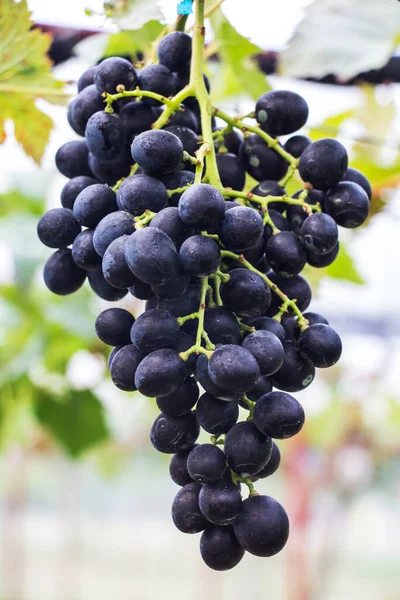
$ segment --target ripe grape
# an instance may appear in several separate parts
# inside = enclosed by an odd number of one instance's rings
[[[336,139],[324,138],[314,142],[305,149],[301,156],[299,164],[299,173],[304,182],[312,184],[316,188],[320,190],[327,190],[339,183],[345,174],[348,166],[348,158],[346,150]]]
[[[137,83],[137,74],[132,64],[126,59],[118,57],[110,57],[103,60],[96,68],[94,76],[94,81],[100,93],[107,92],[111,94],[115,94],[118,85],[123,85],[126,90],[133,90]]]
[[[122,152],[125,139],[125,131],[121,123],[118,115],[108,113],[100,111],[93,114],[88,121],[85,130],[86,145],[90,152],[97,158],[101,160],[107,160],[114,159]]]
[[[137,369],[135,376],[135,384],[138,389],[143,395],[151,397],[160,397],[168,395],[176,391],[184,381],[186,374],[185,365],[175,350],[163,348],[153,351],[144,358]]]
[[[106,344],[112,346],[122,346],[130,344],[130,331],[135,320],[132,314],[127,310],[119,308],[109,308],[100,313],[95,322],[95,331],[100,340]]]
[[[326,368],[334,365],[340,358],[342,350],[342,343],[339,336],[330,326],[323,323],[316,323],[311,325],[300,334],[298,341],[299,351],[304,356],[316,367],[321,368]]]
[[[242,501],[241,495],[237,486],[233,483],[231,479],[221,478],[213,482],[208,482],[203,485],[199,495],[199,504],[202,514],[212,523],[218,525],[227,525],[233,522],[240,512]],[[198,453],[200,448],[206,445],[196,447],[193,453]]]
[[[220,192],[215,188],[208,184],[194,184],[189,188],[183,192],[178,205],[180,217],[185,224],[198,230],[213,230],[219,227],[219,225],[225,213],[224,199]]]
[[[245,550],[240,545],[231,527],[223,527],[215,526],[207,528],[202,534],[200,541],[200,552],[203,559],[207,566],[217,571],[225,571],[233,568],[240,562],[244,555]]]
[[[157,49],[157,56],[160,64],[165,65],[170,71],[177,72],[187,69],[190,64],[192,49],[192,41],[190,36],[184,32],[174,31],[161,39]]]
[[[261,375],[271,375],[277,371],[282,366],[284,358],[284,349],[281,341],[270,331],[260,330],[249,334],[244,340],[242,346],[244,348],[251,352],[256,359],[259,366]]]
[[[94,247],[93,241],[94,235],[94,231],[90,229],[84,229],[75,239],[72,245],[72,257],[75,264],[86,271],[95,270],[101,266],[102,260],[101,256],[99,256]]]
[[[171,394],[157,399],[157,405],[161,412],[162,412],[168,416],[175,417],[183,416],[185,414],[191,411],[198,399],[199,395],[199,390],[196,381],[190,377],[186,377],[181,386],[176,391]]]
[[[177,81],[174,75],[167,67],[162,64],[151,64],[144,68],[139,73],[139,80],[138,85],[142,90],[156,93],[168,98],[175,94],[177,87]],[[152,106],[156,106],[159,105],[158,100],[144,96],[142,99],[143,102]]]
[[[64,208],[72,210],[75,201],[80,192],[87,187],[91,185],[96,183],[96,180],[91,177],[85,176],[78,176],[71,179],[66,183],[61,192],[61,203]]]
[[[116,354],[111,363],[110,375],[115,386],[124,391],[135,391],[137,388],[135,382],[135,374],[143,356],[140,350],[133,344],[129,344],[122,347]]]
[[[194,446],[190,447],[186,450],[183,450],[174,454],[171,458],[169,469],[169,471],[171,478],[177,485],[182,486],[193,481],[190,476],[187,469],[187,458],[189,454],[196,445],[195,443]]]
[[[128,236],[124,235],[115,239],[108,247],[104,255],[102,262],[102,269],[104,277],[109,284],[115,288],[125,290],[136,283],[137,279],[128,266],[125,257],[125,252]]]
[[[335,220],[338,225],[348,228],[354,228],[358,227],[364,223],[368,216],[370,206],[368,196],[364,189],[359,185],[350,181],[342,181],[328,191],[326,195],[326,199],[325,203],[326,211]]]
[[[230,279],[221,286],[221,294],[224,306],[241,316],[256,317],[265,313],[268,309],[271,303],[271,292],[267,284],[259,275],[244,268],[237,268],[229,272]]]
[[[225,248],[236,251],[241,252],[254,246],[262,237],[264,229],[263,220],[259,214],[251,208],[243,206],[237,206],[225,212],[221,222],[219,235],[221,241]]]
[[[200,277],[206,276],[216,271],[220,265],[221,259],[220,249],[217,244],[213,239],[200,235],[195,235],[187,238],[180,248],[179,256],[181,264],[186,272],[193,276]]]
[[[306,123],[308,116],[308,107],[306,102],[301,96],[294,92],[285,90],[273,90],[264,94],[257,100],[255,112],[256,118],[263,130],[273,136],[277,136],[289,134],[299,129]]]
[[[147,210],[154,212],[158,212],[167,206],[168,198],[167,191],[163,183],[156,178],[146,175],[141,174],[129,177],[122,183],[117,192],[117,202],[122,209],[134,216],[140,216]]]
[[[273,556],[283,549],[288,539],[289,533],[289,521],[286,513],[282,506],[274,499],[268,496],[259,495],[250,497],[243,501],[241,511],[233,525],[235,535],[239,543],[245,550],[254,555],[265,557]]]
[[[71,179],[80,176],[92,177],[92,173],[88,164],[88,148],[85,142],[74,140],[64,144],[57,150],[55,158],[57,169],[65,176]]]
[[[106,185],[102,184],[95,184],[87,187],[80,192],[75,201],[73,209],[74,216],[80,225],[93,228],[96,227],[105,216],[117,210],[116,196],[114,191]]]
[[[62,208],[55,208],[46,212],[40,219],[37,226],[37,233],[40,240],[43,244],[51,248],[62,248],[71,245],[81,231],[81,228],[70,209]]]
[[[125,253],[126,260],[131,271],[142,281],[150,285],[163,283],[178,277],[180,273],[179,268],[179,258],[175,246],[170,238],[162,231],[154,227],[141,229],[129,236],[126,246]]]
[[[225,456],[223,452],[218,446],[211,444],[201,444],[192,450],[187,459],[187,465],[188,471],[192,479],[200,483],[211,483],[216,482],[221,479],[224,473],[226,465]]]
[[[266,465],[271,455],[272,449],[272,440],[260,432],[252,422],[248,421],[236,423],[226,435],[224,448],[227,461],[229,466],[234,472],[245,476],[250,475],[254,475]]]
[[[86,278],[86,271],[78,267],[73,260],[71,250],[67,248],[62,248],[51,255],[45,264],[43,272],[44,282],[51,292],[60,295],[65,295],[70,294],[78,290],[83,284]]]
[[[171,348],[175,347],[176,342],[179,331],[179,326],[177,320],[171,313],[164,309],[151,309],[140,315],[132,325],[130,333],[131,340],[142,352],[147,354],[156,350],[163,348]]]
[[[193,534],[202,531],[208,527],[209,523],[200,510],[198,500],[202,485],[196,482],[192,482],[183,486],[176,495],[172,507],[172,518],[175,525],[178,529],[184,533]]]
[[[189,412],[184,415],[179,417],[171,417],[162,413],[157,417],[152,426],[150,434],[151,442],[158,452],[172,454],[192,447],[199,434],[199,427],[193,412]]]
[[[258,399],[254,409],[254,424],[263,434],[276,439],[285,439],[294,436],[302,429],[305,419],[304,410],[298,401],[289,394],[282,392],[271,392],[262,396]]]
[[[183,157],[183,147],[182,143],[178,137],[172,133],[162,130],[150,130],[140,134],[133,140],[131,148],[132,157],[143,169],[147,175],[158,176],[166,175],[176,170],[179,166]]]
[[[233,401],[227,402],[214,397],[208,393],[204,393],[198,401],[196,408],[196,417],[199,424],[204,430],[211,434],[216,435],[228,432],[238,419],[239,411],[237,403]]]

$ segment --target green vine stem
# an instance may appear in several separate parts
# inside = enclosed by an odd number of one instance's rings
[[[195,7],[195,23],[192,41],[192,50],[191,71],[189,87],[193,90],[199,104],[200,110],[201,126],[203,141],[208,144],[209,148],[206,161],[206,172],[209,182],[218,189],[222,191],[222,185],[217,167],[215,150],[213,142],[213,135],[211,123],[211,118],[213,110],[209,93],[206,88],[203,74],[204,60],[204,40],[205,36],[204,17],[205,0],[196,0]]]
[[[296,159],[296,162],[291,163],[286,174],[284,178],[279,182],[282,187],[285,187],[293,177],[297,168],[299,163],[299,159]]]
[[[231,470],[231,475],[233,483],[237,486],[237,483],[241,483],[245,484],[248,488],[249,492],[249,497],[259,495],[252,482],[250,477],[243,477],[239,475],[232,471]]]
[[[180,353],[181,359],[185,361],[188,360],[189,356],[194,353],[198,354],[202,353],[209,357],[210,357],[215,347],[211,342],[207,334],[204,329],[204,321],[206,305],[206,300],[209,284],[209,277],[207,276],[202,278],[201,283],[201,292],[200,297],[199,310],[196,312],[177,319],[179,325],[181,325],[188,320],[197,318],[198,322],[196,338],[195,344],[187,350]],[[203,338],[208,346],[209,347],[205,348],[202,345]]]
[[[173,103],[173,99],[168,98],[154,92],[142,90],[138,87],[134,90],[128,91],[124,89],[124,86],[118,86],[117,90],[120,90],[115,94],[110,94],[106,92],[102,95],[105,97],[106,106],[104,110],[109,113],[114,112],[112,105],[115,101],[122,98],[131,97],[135,97],[140,98],[144,97],[151,98],[163,104],[167,107],[170,107]]]
[[[262,130],[260,127],[247,124],[243,122],[243,120],[237,117],[233,117],[215,107],[213,113],[216,116],[220,118],[233,127],[240,129],[244,132],[250,132],[258,135],[266,142],[268,146],[272,148],[286,160],[291,165],[295,165],[294,168],[296,168],[299,160],[295,158],[280,146],[278,140],[274,138]]]
[[[264,210],[268,207],[268,204],[275,202],[282,202],[289,205],[302,206],[310,215],[313,211],[318,212],[322,210],[319,204],[313,205],[307,204],[305,201],[306,196],[301,197],[304,192],[296,199],[287,195],[279,196],[268,195],[263,197],[250,192],[246,192],[224,188],[223,193],[224,197],[241,198],[247,201],[248,203],[253,202],[261,205]]]
[[[286,304],[286,310],[291,309],[298,319],[298,324],[301,331],[308,327],[308,321],[304,317],[302,313],[298,307],[295,299],[291,299],[279,289],[277,285],[272,282],[266,275],[257,269],[242,256],[230,251],[222,250],[221,253],[222,258],[229,258],[241,263],[242,266],[256,273],[265,281],[272,291],[276,293],[281,300]]]
[[[215,274],[213,274],[209,277],[213,279],[214,284],[215,296],[217,306],[223,306],[223,302],[221,296],[220,289],[221,283],[221,279]]]
[[[146,210],[143,214],[139,216],[134,218],[135,224],[135,229],[140,229],[146,227],[150,222],[156,215],[156,213],[149,210]]]

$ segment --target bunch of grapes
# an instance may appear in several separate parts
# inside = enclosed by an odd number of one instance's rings
[[[61,192],[61,207],[48,211],[38,222],[38,236],[45,245],[57,249],[44,266],[44,283],[56,294],[70,294],[82,286],[87,276],[93,292],[107,301],[118,301],[129,293],[147,304],[137,319],[126,309],[110,308],[99,314],[95,326],[98,337],[113,348],[109,358],[110,377],[119,389],[155,398],[160,412],[151,429],[150,438],[155,449],[171,455],[170,476],[180,487],[171,507],[175,526],[184,533],[201,533],[200,552],[208,567],[226,571],[238,564],[246,551],[257,556],[273,556],[285,546],[290,531],[286,510],[272,497],[257,494],[253,482],[271,476],[279,467],[280,453],[275,441],[292,437],[302,429],[305,418],[302,406],[291,394],[311,385],[316,369],[334,366],[342,352],[341,339],[322,315],[306,311],[311,301],[311,289],[301,273],[306,264],[319,268],[332,264],[339,251],[338,226],[355,229],[367,219],[372,188],[359,171],[348,167],[347,150],[335,139],[312,140],[295,134],[282,145],[277,137],[293,133],[305,125],[309,111],[304,99],[291,91],[268,91],[257,100],[254,113],[242,118],[232,117],[210,106],[208,78],[197,78],[198,96],[193,93],[190,64],[193,43],[189,35],[176,31],[163,38],[158,48],[158,61],[137,71],[126,58],[108,58],[85,72],[78,82],[79,93],[68,108],[70,127],[85,139],[66,143],[56,153],[56,165],[69,180]],[[305,185],[290,197],[284,187],[297,171]],[[250,192],[244,191],[246,172],[259,183]],[[201,428],[210,435],[210,443],[196,444]],[[239,421],[239,406],[248,411],[247,420]],[[217,128],[215,115],[227,123]],[[242,488],[248,487],[249,496],[242,500]],[[247,118],[255,119],[258,124],[245,124]]]

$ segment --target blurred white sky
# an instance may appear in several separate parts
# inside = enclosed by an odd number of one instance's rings
[[[273,49],[282,47],[289,38],[295,26],[302,16],[302,8],[311,2],[308,0],[247,0],[244,8],[243,0],[226,0],[223,10],[238,30],[264,49]],[[75,27],[100,28],[104,27],[104,18],[93,16],[89,17],[84,14],[84,8],[87,7],[95,11],[101,12],[103,4],[102,0],[70,0],[63,2],[60,10],[60,3],[49,0],[28,0],[28,5],[36,21]],[[177,0],[160,0],[159,4],[168,22],[173,21],[176,15]]]

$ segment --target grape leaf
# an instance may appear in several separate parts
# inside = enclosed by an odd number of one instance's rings
[[[141,29],[133,31],[123,31],[109,36],[107,45],[104,51],[104,56],[112,56],[124,54],[134,57],[138,51],[144,52],[147,50],[160,34],[164,27],[159,21],[152,20],[145,24]]]
[[[364,284],[365,281],[360,274],[357,269],[352,258],[348,252],[343,242],[340,242],[340,247],[338,255],[335,261],[330,265],[324,269],[324,274],[334,279],[339,279],[349,281],[356,284]]]
[[[159,6],[159,0],[109,0],[104,3],[104,9],[107,16],[111,18],[114,23],[122,30],[137,30],[150,21],[165,21],[164,16]]]
[[[53,124],[50,118],[36,107],[35,102],[36,98],[43,98],[53,103],[65,102],[65,96],[62,91],[63,83],[55,80],[51,72],[51,63],[46,54],[51,42],[50,36],[39,31],[31,29],[32,23],[27,6],[26,0],[17,3],[12,0],[4,1],[0,2],[0,37],[2,41],[0,47],[0,143],[4,142],[6,137],[4,122],[8,118],[14,121],[16,139],[21,145],[26,153],[39,163],[46,147]]]
[[[361,72],[383,66],[391,56],[396,45],[400,28],[399,19],[400,8],[398,0],[387,0],[379,2],[372,0],[315,0],[306,9],[304,20],[299,24],[286,49],[280,55],[280,72],[286,76],[299,77],[321,77],[332,73],[346,80]]]
[[[40,423],[48,429],[62,446],[75,458],[91,447],[109,438],[109,432],[105,420],[104,409],[97,397],[90,390],[78,391],[70,391],[67,395],[57,399],[44,390],[38,390],[34,397],[36,415]]]
[[[249,95],[256,100],[260,95],[270,89],[265,76],[258,68],[257,63],[250,57],[261,52],[260,48],[238,33],[221,11],[216,11],[210,18],[216,41],[221,68],[216,70],[216,76],[212,78],[212,98],[217,101],[225,98],[242,95]]]

